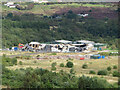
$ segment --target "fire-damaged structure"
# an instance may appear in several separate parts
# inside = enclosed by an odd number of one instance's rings
[[[49,44],[44,44],[37,42],[30,42],[29,44],[23,45],[25,46],[21,49],[24,49],[26,51],[36,51],[51,52],[80,52],[88,50],[92,50],[94,48],[94,44],[93,46],[94,42],[93,41],[89,41],[83,40],[76,41],[74,42],[66,40],[56,40],[54,41]]]

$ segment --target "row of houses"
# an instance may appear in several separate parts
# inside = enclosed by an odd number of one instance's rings
[[[40,52],[38,51],[51,52],[83,52],[87,51],[98,50],[100,47],[101,49],[101,50],[105,48],[106,48],[106,44],[98,43],[92,42],[94,41],[82,40],[74,41],[74,42],[66,40],[56,40],[54,41],[49,44],[42,43],[36,42],[31,42],[27,44],[23,45],[24,44],[19,44],[19,50],[26,51],[35,51]],[[16,48],[12,50],[17,50]]]

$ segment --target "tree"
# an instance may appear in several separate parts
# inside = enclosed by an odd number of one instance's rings
[[[91,88],[108,88],[112,87],[105,79],[101,78],[93,77],[89,77],[83,76],[79,78],[78,84],[78,88],[82,90],[88,89]]]
[[[87,64],[83,64],[82,67],[82,68],[87,69],[88,67],[88,65]]]
[[[108,69],[106,70],[111,71],[111,67],[110,66],[106,68]]]
[[[69,68],[71,68],[75,65],[73,63],[69,61],[70,62],[67,62],[66,66]]]
[[[105,70],[99,70],[97,74],[100,75],[107,75],[107,71]]]

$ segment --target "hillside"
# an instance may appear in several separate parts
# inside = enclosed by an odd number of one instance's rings
[[[7,8],[5,13],[5,6],[3,9],[3,35],[3,46],[9,47],[18,45],[18,43],[25,43],[23,44],[33,41],[37,41],[42,43],[45,42],[50,42],[57,39],[61,39],[72,40],[72,41],[77,40],[84,39],[88,40],[92,40],[96,42],[101,42],[109,44],[110,47],[114,48],[118,47],[118,44],[117,44],[119,36],[118,35],[118,24],[117,20],[118,16],[117,16],[118,11],[113,9],[113,7],[111,8],[99,6],[100,7],[96,7],[93,5],[92,7],[85,7],[80,4],[73,3],[73,4],[64,4],[40,5],[35,5],[33,9],[29,10],[16,10],[15,8],[10,10]],[[76,14],[80,14],[81,13],[88,14],[88,16],[86,17],[81,17]],[[87,4],[82,4],[85,5]],[[88,4],[91,5],[93,4]]]
[[[94,3],[96,4],[92,3],[94,4],[90,3],[60,3],[62,4],[56,3],[54,3],[50,4],[52,3],[45,4],[47,3],[39,4],[37,3],[36,5],[34,2],[34,7],[30,10],[19,10],[15,8],[8,8],[6,5],[5,7],[3,2],[2,7],[2,11],[3,15],[10,12],[17,14],[30,13],[36,14],[51,15],[57,12],[65,12],[67,9],[67,12],[70,8],[71,9],[75,10],[76,13],[76,10],[78,14],[78,11],[82,11],[80,10],[87,12],[90,10],[93,12],[96,11],[93,9],[98,8],[100,10],[101,10],[106,13],[111,12],[111,9],[113,13],[116,9],[117,11],[117,4],[115,3],[116,4],[112,3]],[[29,3],[17,3],[19,4],[23,7],[26,7],[24,6],[29,5]],[[106,9],[105,10],[105,11],[102,10]],[[113,14],[115,14],[114,12]]]

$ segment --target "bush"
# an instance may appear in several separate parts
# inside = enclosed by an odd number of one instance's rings
[[[115,65],[114,64],[113,69],[117,69],[117,66]]]
[[[56,70],[56,67],[54,67],[58,64],[55,62],[54,62],[50,65],[52,66],[51,70]]]
[[[17,59],[15,58],[12,59],[12,64],[15,65],[17,65]]]
[[[5,53],[2,57],[2,63],[6,66],[10,66],[17,65],[17,59],[16,58],[12,58],[6,57]]]
[[[50,69],[52,70],[56,70],[56,67],[55,66]]]
[[[61,62],[60,67],[64,67],[64,63],[62,63]]]
[[[35,56],[38,57],[40,57],[40,55]]]
[[[118,85],[120,85],[120,77],[118,80]]]
[[[96,74],[96,72],[92,70],[88,72],[90,73],[88,74]]]
[[[110,66],[106,68],[108,69],[106,70],[111,71],[111,67]]]
[[[68,68],[72,68],[73,67],[73,63],[69,61],[69,63],[68,61],[66,65]]]
[[[70,58],[67,60],[69,60],[73,61],[74,60]]]
[[[75,72],[73,68],[71,70],[70,68],[70,72],[71,74],[75,74]]]
[[[79,78],[78,83],[78,88],[81,90],[85,90],[95,88],[93,89],[98,88],[110,88],[111,86],[112,85],[108,83],[104,78],[90,77],[83,76]]]
[[[82,68],[87,69],[88,67],[88,65],[87,64],[83,64],[82,67]]]
[[[54,62],[50,65],[53,67],[54,67],[58,64],[55,62]]]
[[[21,66],[23,64],[21,60],[19,63]]]
[[[99,70],[97,74],[100,75],[107,75],[107,71],[105,70]]]
[[[118,71],[114,71],[112,75],[114,76],[112,77],[120,77],[120,73]]]

